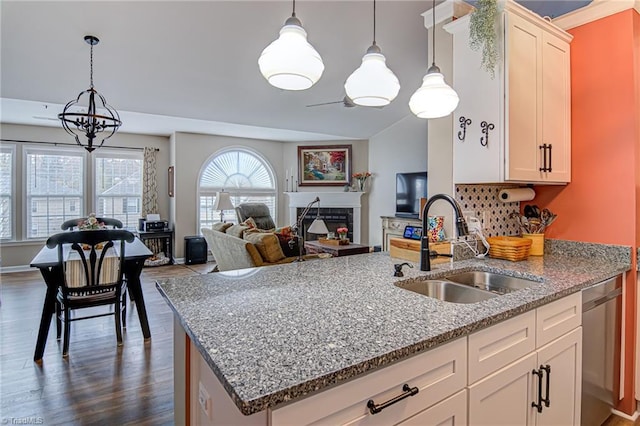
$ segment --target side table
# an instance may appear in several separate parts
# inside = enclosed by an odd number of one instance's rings
[[[145,266],[157,266],[169,264],[174,264],[173,253],[173,243],[174,231],[171,229],[166,229],[161,231],[137,231],[136,234],[145,245],[153,252],[154,256],[152,258],[145,260]],[[154,259],[159,252],[164,253],[165,258],[160,258]]]
[[[328,253],[335,257],[347,256],[352,255],[368,253],[370,252],[369,246],[352,243],[345,245],[333,245],[323,244],[317,241],[305,241],[304,246],[308,254]]]

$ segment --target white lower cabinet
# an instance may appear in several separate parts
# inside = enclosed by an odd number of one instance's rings
[[[461,424],[459,419],[465,414],[466,406],[452,402],[444,403],[447,398],[465,389],[467,378],[467,338],[462,338],[426,352],[326,391],[271,411],[271,426],[308,424],[319,425],[396,425],[408,420],[410,424],[433,424],[426,418],[428,409],[433,408],[433,415],[440,419],[438,424]],[[368,407],[373,404],[378,407],[408,392],[402,389],[406,385],[416,393],[387,406],[374,415]],[[417,415],[421,415],[419,423],[411,423],[412,418]],[[441,401],[444,405],[438,406]]]
[[[479,381],[469,387],[469,409],[468,418],[471,425],[580,425],[580,417],[582,328],[578,327],[571,332]],[[541,406],[541,412],[533,404]],[[541,373],[541,380],[537,379]]]
[[[426,425],[443,426],[457,426],[467,425],[467,391],[463,390],[435,405],[400,423],[401,426],[422,426]]]

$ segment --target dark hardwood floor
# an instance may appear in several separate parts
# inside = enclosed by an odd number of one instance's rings
[[[33,424],[56,425],[61,424],[158,425],[173,424],[173,314],[155,287],[155,279],[170,276],[186,276],[210,272],[214,264],[198,265],[175,265],[144,269],[142,276],[143,289],[152,337],[149,342],[144,342],[135,307],[127,311],[127,327],[123,334],[124,345],[117,348],[113,316],[108,316],[71,323],[71,340],[68,360],[62,358],[62,341],[56,341],[55,321],[52,323],[42,364],[34,363],[33,356],[45,291],[45,287],[38,270],[0,275],[0,424]]]

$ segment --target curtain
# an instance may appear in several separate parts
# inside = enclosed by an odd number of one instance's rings
[[[156,155],[157,151],[156,148],[144,147],[144,154],[143,177],[143,191],[142,216],[145,217],[150,213],[158,213],[156,167]]]

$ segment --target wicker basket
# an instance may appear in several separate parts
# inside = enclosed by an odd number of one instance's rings
[[[497,237],[486,238],[490,246],[489,253],[490,257],[504,259],[512,261],[519,261],[527,259],[529,255],[532,242],[530,239],[518,237],[499,236]]]

